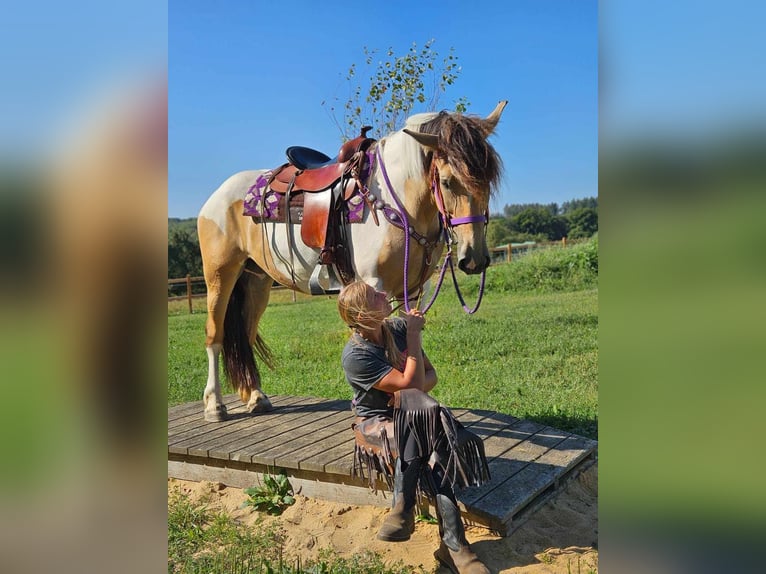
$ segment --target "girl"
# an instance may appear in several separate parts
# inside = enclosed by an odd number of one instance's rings
[[[488,570],[471,549],[465,537],[464,528],[453,490],[455,483],[464,486],[481,484],[490,477],[481,440],[463,427],[450,412],[427,394],[437,383],[437,373],[422,348],[421,334],[426,320],[420,311],[412,310],[402,318],[389,319],[392,309],[386,293],[378,291],[360,280],[343,288],[338,298],[338,307],[341,318],[353,330],[341,356],[346,379],[354,390],[353,404],[357,417],[353,426],[356,440],[354,471],[363,475],[365,466],[372,487],[376,476],[384,476],[393,490],[392,507],[377,536],[381,541],[407,541],[414,530],[414,514],[418,490],[435,500],[442,543],[433,556],[456,574],[488,574]]]

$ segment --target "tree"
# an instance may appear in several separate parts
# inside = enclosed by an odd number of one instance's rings
[[[551,234],[553,219],[554,217],[548,209],[538,207],[536,208],[528,208],[515,215],[512,219],[517,229],[522,233],[533,235],[544,235],[547,237]]]
[[[169,229],[168,246],[168,278],[179,278],[184,277],[188,274],[195,276],[202,275],[202,264],[200,248],[195,231],[190,231],[182,227],[175,226]]]
[[[559,207],[557,203],[544,204],[536,203],[531,203],[527,204],[506,204],[503,209],[504,217],[511,218],[526,210],[532,209],[535,210],[546,210],[552,215],[557,215],[559,212]]]
[[[577,209],[584,208],[588,208],[597,209],[598,205],[598,201],[596,197],[586,197],[588,198],[576,199],[567,201],[562,204],[560,213],[565,215]]]
[[[502,217],[492,217],[489,222],[487,232],[487,245],[494,247],[507,244],[512,241],[514,232],[511,221],[509,219]]]
[[[573,239],[589,237],[598,231],[598,214],[596,209],[592,207],[580,207],[570,212],[566,215],[569,225],[569,232],[568,236]]]
[[[404,55],[397,56],[392,47],[387,50],[383,59],[376,62],[374,70],[367,72],[373,65],[378,49],[363,48],[367,68],[361,71],[355,63],[351,65],[345,78],[351,89],[349,98],[342,104],[343,119],[338,121],[336,105],[330,104],[328,112],[341,132],[344,141],[357,136],[361,127],[365,125],[373,126],[375,137],[381,137],[402,127],[406,118],[417,111],[433,111],[437,109],[440,97],[457,79],[461,71],[452,47],[446,57],[440,60],[438,52],[432,48],[435,40],[431,39],[419,50],[415,42]],[[463,113],[467,110],[469,103],[464,96],[455,101],[455,111]],[[323,101],[321,106],[326,107],[328,102]],[[338,103],[339,99],[335,97],[333,101]]]

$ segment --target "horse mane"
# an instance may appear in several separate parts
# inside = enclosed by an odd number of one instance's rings
[[[409,129],[411,123],[420,122],[419,126],[414,127],[417,131],[438,136],[440,152],[446,157],[455,174],[471,194],[479,198],[488,200],[487,189],[491,196],[499,184],[502,173],[502,161],[492,145],[487,140],[487,127],[483,118],[476,116],[442,111],[437,114],[419,114],[410,118],[407,123]]]

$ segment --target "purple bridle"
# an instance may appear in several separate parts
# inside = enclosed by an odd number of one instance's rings
[[[460,225],[480,222],[484,222],[485,235],[488,222],[488,214],[468,216],[453,218],[445,207],[438,175],[435,165],[432,165],[431,173],[432,189],[439,214],[440,229],[443,234],[447,249],[433,294],[422,312],[426,313],[434,303],[442,285],[447,266],[450,268],[456,293],[464,311],[469,314],[476,313],[481,303],[485,287],[486,269],[482,270],[478,298],[475,306],[471,308],[466,304],[458,285],[452,259],[452,247],[454,243],[451,232],[453,227]],[[403,283],[404,301],[404,308],[407,313],[411,310],[409,303],[409,250],[410,235],[414,232],[414,228],[410,227],[406,210],[399,200],[394,190],[387,173],[380,150],[380,145],[376,147],[377,160],[389,191],[397,206],[405,234],[404,277]]]

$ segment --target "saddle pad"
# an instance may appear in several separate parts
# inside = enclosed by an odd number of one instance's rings
[[[254,184],[248,190],[244,198],[243,215],[255,218],[256,222],[265,221],[280,223],[285,223],[285,194],[274,191],[267,184],[273,172],[269,171],[259,176]],[[346,215],[347,223],[361,223],[364,215],[364,201],[360,192],[356,189],[346,202],[348,209]],[[296,192],[290,197],[290,222],[295,223],[301,223],[303,218],[304,193]]]

